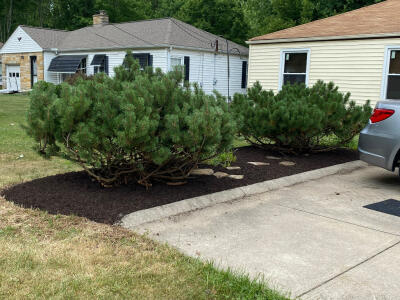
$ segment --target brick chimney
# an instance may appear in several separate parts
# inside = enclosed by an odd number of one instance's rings
[[[106,12],[107,11],[101,10],[100,10],[98,14],[93,15],[93,25],[98,26],[107,25],[109,22],[109,17]]]

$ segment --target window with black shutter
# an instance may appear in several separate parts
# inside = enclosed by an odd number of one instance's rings
[[[94,74],[96,74],[102,72],[106,73],[108,76],[108,56],[107,56],[104,54],[98,54],[94,56],[94,57],[91,64],[92,65],[94,66]]]
[[[133,58],[139,61],[139,64],[141,68],[141,70],[144,70],[146,67],[154,65],[153,64],[153,56],[148,53],[135,53],[137,54],[133,54]]]
[[[242,64],[242,77],[241,88],[243,89],[247,88],[247,80],[248,72],[247,61],[243,61]]]

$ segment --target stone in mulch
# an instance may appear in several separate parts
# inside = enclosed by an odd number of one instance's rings
[[[281,164],[279,165],[290,167],[291,166],[295,166],[296,164],[296,163],[288,161],[284,161],[279,163]]]
[[[241,180],[244,179],[244,175],[229,175],[229,178],[237,180]]]
[[[226,168],[228,170],[232,170],[230,171],[235,170],[239,170],[242,168],[238,166],[231,166]]]
[[[269,166],[270,164],[271,163],[259,162],[249,162],[247,163],[255,166]]]
[[[211,169],[195,169],[191,171],[190,175],[205,176],[210,176],[214,174],[214,171]]]
[[[221,179],[219,178],[224,178],[229,176],[230,175],[224,172],[217,172],[213,174],[216,178]]]
[[[282,158],[274,156],[266,156],[266,159],[273,160],[281,160]]]

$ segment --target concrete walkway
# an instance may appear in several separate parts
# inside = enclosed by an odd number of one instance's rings
[[[288,292],[292,298],[311,299],[400,299],[400,217],[364,208],[364,206],[389,199],[400,199],[400,180],[396,175],[374,167],[369,167],[347,174],[335,175],[247,198],[235,202],[218,204],[208,208],[139,226],[135,230],[148,233],[153,238],[173,245],[188,255],[198,256],[206,260],[213,260],[223,268],[228,267],[248,273],[254,277],[261,275],[274,287],[284,292]]]

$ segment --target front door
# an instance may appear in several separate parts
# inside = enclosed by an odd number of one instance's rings
[[[7,89],[11,91],[19,91],[21,90],[20,77],[20,66],[7,65]]]

